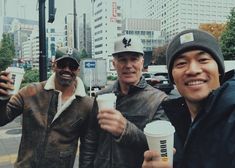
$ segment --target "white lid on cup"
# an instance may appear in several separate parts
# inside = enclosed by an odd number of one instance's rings
[[[9,67],[5,70],[13,73],[20,73],[24,74],[25,72],[23,68],[13,67]]]
[[[109,100],[116,100],[116,95],[113,93],[108,93],[100,95],[97,96],[97,100],[104,100],[102,99]]]
[[[169,121],[161,120],[157,120],[155,121],[154,121],[150,123],[148,123],[144,129],[144,134],[151,136],[157,137],[166,136],[167,136],[174,133],[175,131],[175,129]]]

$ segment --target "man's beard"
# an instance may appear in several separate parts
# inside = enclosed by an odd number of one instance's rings
[[[60,85],[66,87],[70,86],[72,84],[72,80],[68,80],[60,79],[59,82]]]
[[[76,78],[75,74],[74,73],[70,73],[66,71],[62,71],[58,73],[56,73],[56,77],[58,82],[61,86],[66,87],[70,86],[72,83]],[[65,79],[61,77],[62,75],[63,74],[67,74],[71,76],[71,78],[69,79]]]

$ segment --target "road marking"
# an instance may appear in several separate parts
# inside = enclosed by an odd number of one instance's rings
[[[6,155],[0,156],[0,163],[8,162],[13,163],[16,161],[17,155],[18,154],[8,154],[10,155]]]
[[[0,130],[1,139],[6,139],[16,137],[21,137],[21,133],[19,134],[8,134],[5,132],[12,130],[16,128],[12,128],[10,129],[6,129]]]

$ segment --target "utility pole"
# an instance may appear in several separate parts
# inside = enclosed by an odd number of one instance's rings
[[[77,48],[77,20],[76,5],[76,0],[73,0],[73,5],[74,7],[73,12],[74,20],[73,24],[74,30],[74,48],[78,49]]]
[[[46,47],[46,36],[45,19],[45,0],[39,0],[39,80],[42,81],[47,80],[47,64]]]

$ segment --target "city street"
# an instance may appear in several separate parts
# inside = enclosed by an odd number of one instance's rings
[[[3,127],[0,127],[0,168],[13,168],[13,164],[16,158],[19,144],[20,140],[21,133],[20,121],[20,117],[18,117],[11,123]]]

